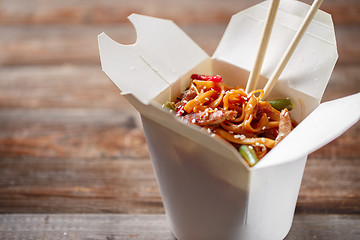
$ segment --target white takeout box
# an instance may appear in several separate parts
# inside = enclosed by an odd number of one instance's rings
[[[291,226],[307,155],[334,139],[359,120],[360,94],[319,105],[320,101],[338,56],[333,25],[330,15],[321,11],[317,13],[269,98],[290,97],[297,107],[291,112],[291,117],[301,123],[279,144],[256,165],[250,169],[235,148],[222,139],[213,136],[196,126],[187,125],[174,115],[161,108],[162,104],[177,97],[187,88],[193,73],[222,75],[225,83],[231,86],[245,86],[250,71],[254,62],[269,3],[265,1],[233,16],[215,53],[211,58],[171,21],[157,18],[133,14],[129,18],[136,28],[137,40],[133,45],[120,45],[103,33],[99,35],[99,45],[101,61],[103,70],[118,87],[131,104],[140,112],[153,165],[172,233],[179,240],[194,239],[283,239],[287,234]],[[293,0],[281,1],[261,73],[260,87],[264,86],[265,81],[269,78],[309,9],[308,5]]]

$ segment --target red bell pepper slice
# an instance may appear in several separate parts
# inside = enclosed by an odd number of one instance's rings
[[[184,108],[185,104],[185,103],[181,105],[176,111],[176,115],[178,116],[182,116],[185,112]]]
[[[219,75],[212,75],[214,76],[208,75],[193,74],[191,75],[191,79],[192,79],[207,81],[212,81],[216,83],[218,83],[222,81],[223,80],[221,76]]]

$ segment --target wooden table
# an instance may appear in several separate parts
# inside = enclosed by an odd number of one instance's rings
[[[26,1],[0,0],[0,213],[0,239],[173,239],[167,225],[159,191],[156,183],[138,114],[125,100],[116,88],[100,69],[96,35],[104,31],[120,43],[133,43],[136,38],[135,31],[125,17],[133,12],[172,19],[210,55],[214,52],[231,15],[260,1],[172,0],[130,1],[124,0],[97,1],[91,0],[85,2],[66,0],[40,1]],[[286,239],[360,239],[360,124],[358,123],[339,138],[309,156],[296,208],[296,213],[291,231]],[[340,56],[323,99],[327,101],[360,92],[360,2],[356,0],[326,0],[321,8],[333,15]]]

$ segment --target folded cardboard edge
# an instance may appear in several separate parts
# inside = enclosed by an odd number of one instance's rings
[[[275,165],[301,158],[315,151],[341,135],[352,126],[360,120],[360,93],[359,93],[331,101],[322,103],[285,138],[256,165],[255,168],[261,168]]]
[[[320,10],[317,13],[314,20],[310,25],[299,45],[280,77],[279,81],[288,86],[316,98],[320,101],[330,77],[338,57],[334,30],[331,15]],[[215,58],[228,62],[244,69],[251,70],[255,60],[255,55],[261,36],[262,26],[265,20],[269,1],[266,1],[233,15],[223,36],[214,54]],[[269,78],[286,49],[303,19],[309,8],[309,5],[297,1],[292,0],[281,2],[265,58],[261,73],[264,77]]]
[[[176,81],[179,77],[210,56],[198,45],[181,29],[171,20],[135,14],[131,14],[128,18],[134,26],[137,34],[137,40],[134,46],[141,57],[155,71],[170,84]]]
[[[146,104],[150,102],[158,94],[170,85],[150,67],[138,54],[133,45],[122,45],[116,42],[104,33],[103,33],[98,36],[100,57],[102,69],[106,74],[123,93],[129,93],[133,94],[142,102]],[[146,81],[144,81],[144,76],[146,76]]]
[[[135,14],[131,14],[129,19],[135,28],[137,36],[136,43],[129,45],[123,45],[114,41],[110,37],[103,33],[98,36],[99,47],[102,69],[123,93],[131,93],[145,104],[149,103],[160,93],[171,84],[175,82],[179,77],[204,60],[209,57],[195,42],[172,21],[158,18]],[[160,37],[164,32],[168,35],[166,38]]]

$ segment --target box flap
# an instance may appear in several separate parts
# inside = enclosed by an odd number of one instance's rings
[[[334,29],[330,15],[322,11],[318,11],[309,27],[279,79],[279,81],[291,88],[320,100],[325,89],[338,57]],[[232,18],[223,36],[219,45],[214,54],[215,58],[228,62],[246,70],[251,71],[252,67],[255,62],[256,53],[258,48],[269,5],[269,0],[261,3],[236,14]],[[293,0],[281,1],[264,61],[261,73],[264,77],[269,78],[287,48],[309,9],[309,5]]]
[[[259,162],[254,168],[258,168],[277,165],[304,157],[338,137],[353,125],[359,121],[360,117],[360,93],[323,103],[318,107],[305,119],[285,138]]]
[[[148,103],[163,90],[168,87],[168,83],[157,74],[138,54],[133,45],[126,46],[117,43],[105,34],[103,33],[98,36],[101,62],[103,70],[107,75],[117,86],[123,93],[129,93],[134,95],[143,103]]]
[[[151,17],[136,14],[132,14],[129,18],[134,25],[137,33],[137,40],[135,44],[129,45],[123,45],[115,42],[104,33],[100,34],[98,38],[101,61],[103,70],[109,77],[119,88],[124,93],[130,93],[137,97],[143,104],[148,104],[156,96],[180,77],[209,56],[178,27],[172,21]]]

